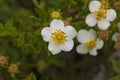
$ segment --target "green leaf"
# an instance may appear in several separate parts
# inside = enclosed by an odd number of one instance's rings
[[[17,43],[18,47],[20,47],[24,45],[24,40],[25,36],[24,33],[20,33],[17,39]]]
[[[120,75],[113,77],[108,80],[120,80]]]
[[[5,27],[9,28],[12,27],[13,27],[13,20],[8,20],[6,24],[5,23]]]
[[[37,79],[34,73],[30,73],[26,78],[25,80],[37,80]]]
[[[0,50],[1,54],[3,54],[7,53],[8,46],[8,42],[9,41],[6,40],[2,41],[2,42],[0,46]]]
[[[17,36],[18,33],[15,27],[13,27],[13,21],[11,20],[9,21],[5,24],[5,27],[4,25],[0,23],[0,35],[1,37],[6,36]]]
[[[70,23],[72,21],[72,17],[68,17],[66,20]]]
[[[11,61],[15,62],[19,60],[19,55],[16,49],[17,48],[15,48],[11,46],[11,48],[9,45],[8,50],[9,53],[7,53],[7,56],[8,54],[11,59]]]
[[[38,1],[36,0],[32,0],[33,4],[37,7],[39,6],[38,3]]]
[[[110,58],[112,63],[113,69],[118,73],[120,73],[120,63],[112,58]]]

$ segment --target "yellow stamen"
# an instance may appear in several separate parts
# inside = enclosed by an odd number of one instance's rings
[[[108,0],[102,0],[101,3],[101,7],[107,10],[109,8],[109,4]]]
[[[90,40],[87,42],[85,44],[88,50],[90,50],[96,47],[96,41],[92,39],[93,40]]]
[[[98,21],[102,20],[106,18],[106,13],[109,7],[109,4],[107,0],[102,0],[101,3],[101,7],[96,11],[91,13],[96,17],[97,21]]]
[[[55,44],[64,44],[67,39],[67,36],[66,35],[62,30],[58,29],[53,33],[52,33],[51,37],[53,40]]]
[[[95,16],[97,20],[98,21],[102,20],[106,18],[106,10],[102,8],[100,8],[100,9],[92,13],[94,16],[95,14]]]

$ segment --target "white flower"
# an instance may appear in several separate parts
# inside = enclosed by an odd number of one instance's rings
[[[62,50],[65,51],[70,51],[72,49],[74,45],[74,41],[72,40],[77,34],[76,30],[71,26],[64,26],[64,23],[60,20],[55,19],[50,23],[50,27],[46,27],[42,29],[41,34],[43,38],[44,41],[49,42],[48,48],[52,53],[53,54],[57,54],[61,52]]]
[[[117,42],[118,40],[119,32],[118,34],[117,32],[113,34],[112,39],[113,41]]]
[[[118,32],[115,32],[112,37],[112,40],[116,42],[120,40],[120,22],[118,22],[117,25]]]
[[[91,13],[87,15],[86,20],[85,21],[88,26],[92,27],[96,25],[98,22],[98,25],[99,29],[104,30],[108,29],[109,25],[110,27],[110,22],[114,20],[116,17],[116,13],[114,9],[108,9],[108,5],[107,2],[101,2],[96,0],[92,0],[94,1],[91,1],[89,5],[89,9]]]
[[[77,35],[77,38],[78,40],[81,44],[77,46],[76,51],[77,49],[77,52],[81,54],[85,54],[89,52],[90,55],[96,56],[97,54],[97,49],[101,49],[103,46],[103,42],[104,44],[103,40],[101,40],[97,38],[96,37],[96,32],[92,29],[88,31],[86,30],[80,30]]]

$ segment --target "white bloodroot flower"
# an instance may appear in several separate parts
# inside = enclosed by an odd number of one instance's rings
[[[98,38],[96,38],[97,34],[96,36],[96,31],[95,31],[92,29],[88,30],[90,31],[84,30],[80,30],[77,35],[77,38],[78,40],[81,44],[77,46],[76,50],[77,50],[78,53],[83,54],[87,54],[89,52],[90,55],[96,56],[97,54],[97,49],[101,49],[102,48],[104,43],[103,40],[102,40]]]
[[[114,9],[109,9],[109,2],[108,4],[107,0],[106,1],[104,0],[100,2],[101,1],[94,0],[92,1],[91,1],[89,5],[89,9],[91,13],[87,15],[86,20],[85,21],[88,26],[92,27],[96,25],[98,22],[98,28],[102,30],[104,30],[108,29],[109,25],[110,27],[110,22],[114,20],[116,17],[116,13]]]
[[[72,50],[72,49],[74,45],[74,43],[73,39],[77,34],[76,30],[71,26],[65,26],[63,22],[61,20],[55,19],[51,21],[53,22],[50,23],[50,27],[46,27],[42,29],[41,34],[43,38],[44,41],[49,42],[48,47],[49,51],[51,51],[54,55],[59,53],[63,50],[64,51],[68,51]]]

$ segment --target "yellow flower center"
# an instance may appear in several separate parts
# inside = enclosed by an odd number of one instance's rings
[[[96,41],[92,39],[92,40],[87,41],[85,44],[88,50],[90,50],[96,47]]]
[[[100,9],[92,13],[96,18],[98,22],[99,21],[102,20],[106,18],[106,10],[102,8],[100,8]]]
[[[99,21],[102,20],[106,18],[106,13],[109,7],[109,4],[107,0],[102,0],[101,3],[101,7],[96,11],[92,13],[96,18],[98,22]]]
[[[53,33],[52,33],[51,37],[53,40],[55,44],[64,44],[67,39],[67,37],[65,33],[59,29],[58,29]]]

